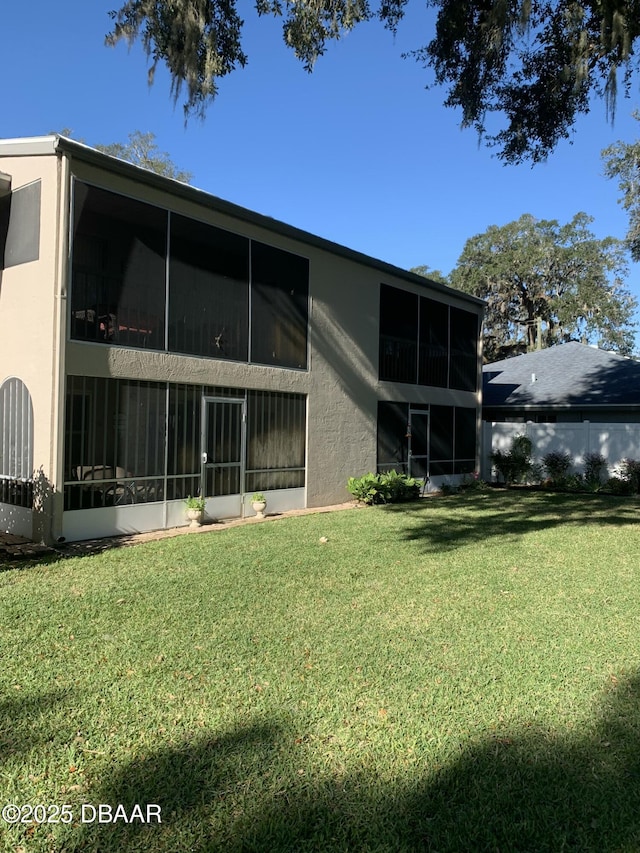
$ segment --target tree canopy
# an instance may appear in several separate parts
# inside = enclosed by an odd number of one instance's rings
[[[98,144],[94,146],[99,151],[127,161],[164,176],[186,183],[190,183],[193,177],[192,173],[178,169],[167,152],[161,152],[155,141],[155,135],[151,132],[144,133],[138,130],[128,134],[128,142],[124,143]]]
[[[447,285],[449,284],[449,277],[439,270],[430,268],[428,265],[420,265],[410,269],[410,272],[423,276],[433,281]]]
[[[638,62],[633,48],[640,35],[640,6],[636,0],[426,0],[436,11],[435,34],[408,54],[431,71],[434,83],[447,89],[445,104],[462,110],[462,126],[475,128],[506,162],[543,161],[562,138],[568,138],[578,116],[588,112],[592,94],[604,97],[608,114],[613,115],[620,82],[627,93]],[[185,116],[203,116],[218,90],[218,81],[247,63],[241,40],[243,24],[235,0],[127,0],[120,8],[109,13],[113,21],[107,44],[140,39],[150,61],[150,82],[158,65],[165,64],[170,74],[173,96],[177,100],[186,88]],[[256,0],[257,14],[282,17],[284,40],[309,72],[330,41],[338,39],[361,22],[376,19],[394,34],[410,0],[382,0],[376,5],[364,0]],[[495,133],[487,133],[490,116],[499,115],[504,126]]]
[[[139,129],[128,134],[128,143],[95,144],[93,147],[102,152],[126,161],[164,176],[189,184],[193,177],[192,173],[178,169],[167,152],[160,151],[155,141],[155,134],[151,132],[143,133]],[[65,127],[61,130],[51,132],[84,143],[84,139],[75,135],[73,129]]]
[[[602,154],[605,166],[605,173],[608,178],[617,179],[621,194],[620,202],[628,214],[629,224],[626,241],[632,257],[634,261],[640,261],[640,141],[629,143],[619,141],[604,150]],[[640,112],[636,111],[633,114],[634,118],[640,121]]]
[[[491,226],[487,231],[468,240],[450,279],[451,286],[487,300],[483,337],[485,360],[492,361],[539,347],[546,347],[571,340],[580,340],[629,355],[633,346],[633,314],[637,303],[625,287],[626,255],[622,243],[614,238],[597,239],[589,228],[592,218],[579,212],[568,224],[560,225],[556,220],[537,220],[528,214],[504,226]]]

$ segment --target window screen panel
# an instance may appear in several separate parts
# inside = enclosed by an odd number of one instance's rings
[[[477,414],[475,408],[459,407],[455,407],[455,460],[475,461],[477,441]]]
[[[0,502],[22,507],[31,508],[33,504],[33,408],[28,388],[19,378],[11,377],[3,382],[0,388]]]
[[[304,395],[274,392],[250,391],[247,397],[246,477],[245,491],[250,492],[305,486],[306,430],[306,399]]]
[[[169,386],[168,448],[168,475],[199,475],[201,470],[201,419],[202,389],[199,385],[173,384]]]
[[[309,284],[309,263],[306,259],[252,240],[251,247],[251,361],[256,363],[306,369]]]
[[[473,391],[477,390],[478,372],[477,344],[478,340],[479,320],[477,315],[457,308],[451,308],[450,315],[451,342],[450,361],[450,387],[467,391]]]
[[[432,461],[453,460],[454,456],[454,411],[453,407],[447,406],[430,406],[430,457]]]
[[[167,212],[150,205],[76,181],[74,185],[74,218],[72,252],[71,319],[71,335],[73,339],[152,349],[164,349],[166,288],[165,281]]]
[[[378,471],[396,470],[403,473],[407,473],[408,455],[408,437],[407,439],[409,410],[408,404],[383,401],[378,402],[377,447],[377,461]]]
[[[166,386],[162,383],[69,376],[67,380],[65,431],[65,510],[152,502],[164,499],[166,400]]]
[[[215,358],[248,361],[249,297],[249,239],[172,213],[171,222],[169,283],[169,350]]]
[[[5,252],[8,233],[11,204],[11,193],[4,195],[0,195],[0,270],[5,269]]]
[[[420,304],[419,377],[419,384],[440,387],[447,387],[448,380],[449,344],[449,306],[436,300],[420,297]]]
[[[418,308],[419,303],[417,294],[381,284],[380,296],[379,379],[384,380],[411,383],[417,383]]]

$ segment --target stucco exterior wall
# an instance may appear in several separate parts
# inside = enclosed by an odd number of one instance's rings
[[[348,499],[347,478],[376,470],[377,406],[379,400],[478,408],[481,394],[378,381],[378,362],[380,285],[384,284],[410,290],[481,315],[481,306],[447,291],[424,286],[316,244],[262,224],[215,209],[204,203],[193,200],[74,157],[53,155],[0,158],[0,169],[13,175],[14,187],[38,178],[42,178],[42,212],[40,258],[36,262],[4,271],[0,287],[0,372],[18,376],[30,387],[36,416],[35,458],[56,490],[50,526],[53,532],[62,530],[64,377],[72,375],[225,386],[306,394],[308,400],[306,505],[320,506]],[[309,259],[309,370],[297,370],[66,340],[67,324],[69,188],[72,175],[83,181],[174,211]]]
[[[48,538],[50,504],[58,475],[57,419],[58,409],[56,398],[58,385],[59,325],[57,289],[59,266],[59,244],[61,233],[59,217],[59,188],[63,166],[56,156],[2,158],[0,162],[2,170],[12,176],[12,191],[38,180],[41,180],[41,205],[39,259],[0,271],[0,383],[12,375],[22,380],[30,392],[34,416],[34,433],[33,442],[35,475],[38,486],[33,523],[33,538]]]
[[[72,171],[79,179],[137,198],[308,258],[310,263],[309,371],[301,371],[138,350],[121,350],[100,345],[70,342],[67,346],[67,373],[193,383],[304,393],[308,395],[307,486],[307,506],[318,506],[348,499],[346,484],[348,477],[376,469],[377,399],[473,406],[479,404],[477,394],[378,381],[378,319],[381,282],[443,299],[442,295],[416,286],[335,254],[176,197],[83,164],[72,164]],[[452,294],[446,301],[469,310],[469,302]]]

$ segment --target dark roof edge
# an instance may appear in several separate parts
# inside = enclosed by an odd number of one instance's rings
[[[640,403],[593,403],[586,400],[566,403],[544,401],[539,403],[524,404],[516,403],[482,403],[482,409],[508,410],[511,413],[517,410],[524,411],[538,411],[542,409],[557,410],[586,409],[614,409],[627,410],[635,408],[640,409]]]
[[[304,243],[376,269],[383,273],[449,296],[454,296],[477,306],[484,306],[483,300],[411,272],[283,222],[232,203],[192,186],[158,174],[99,151],[80,142],[55,134],[54,150],[110,170],[215,210]]]

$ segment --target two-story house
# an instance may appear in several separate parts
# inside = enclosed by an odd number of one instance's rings
[[[202,494],[209,518],[250,515],[250,495],[257,490],[266,494],[270,511],[327,505],[347,499],[347,477],[392,468],[430,478],[433,485],[477,468],[480,415],[480,301],[380,261],[57,136],[0,141],[0,529],[51,542],[165,528],[184,524],[184,498]]]

